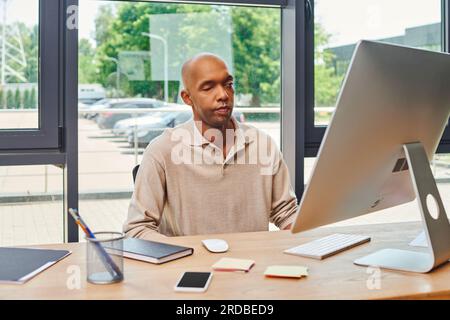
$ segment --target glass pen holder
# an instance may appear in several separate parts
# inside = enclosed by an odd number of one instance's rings
[[[119,232],[95,232],[93,237],[85,237],[87,244],[87,281],[94,284],[110,284],[120,282],[124,280],[123,269],[123,244],[124,234]]]

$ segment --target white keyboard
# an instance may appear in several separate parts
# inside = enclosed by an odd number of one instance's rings
[[[351,248],[370,241],[370,237],[366,236],[359,235],[343,234],[334,234],[329,236],[319,239],[310,242],[296,247],[285,250],[284,253],[306,257],[321,260],[338,253]]]

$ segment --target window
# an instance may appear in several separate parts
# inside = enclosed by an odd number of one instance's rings
[[[314,86],[310,88],[307,110],[307,133],[310,150],[309,155],[314,155],[325,131],[325,126],[329,123],[343,79],[346,73],[357,42],[361,39],[374,40],[437,51],[444,51],[443,34],[443,13],[441,0],[435,0],[427,1],[426,6],[422,1],[414,0],[400,0],[395,2],[387,0],[345,0],[341,1],[325,0],[315,0],[314,5],[314,32],[313,39],[314,53],[311,60],[314,65]]]
[[[121,199],[125,213],[133,188],[131,169],[140,162],[144,148],[167,128],[187,121],[192,117],[184,111],[188,109],[181,100],[181,66],[188,59],[201,52],[210,52],[218,55],[224,59],[235,79],[235,118],[264,130],[280,145],[281,77],[281,8],[235,6],[208,4],[182,4],[147,2],[96,1],[80,0],[79,56],[79,88],[96,88],[97,97],[91,92],[79,92],[79,183],[80,197],[88,193],[95,194],[98,199],[112,198]],[[113,105],[122,101],[127,101],[112,113],[106,104]],[[159,111],[164,107],[181,108],[176,112]],[[91,104],[100,99],[107,99],[102,104]],[[109,217],[109,210],[97,212]],[[130,106],[134,106],[134,110],[125,110]],[[104,217],[95,221],[105,221]],[[147,108],[139,111],[140,106]]]
[[[26,7],[21,0],[0,1],[0,115],[0,149],[38,149],[59,148],[58,129],[59,122],[58,65],[59,60],[57,46],[59,33],[58,20],[53,18],[58,16],[58,1],[52,0],[28,0]]]
[[[64,219],[63,200],[63,176],[62,169],[49,165],[33,165],[31,166],[0,166],[0,183],[1,187],[0,198],[0,246],[12,246],[63,242]]]
[[[425,6],[423,2],[416,0],[401,0],[397,1],[379,0],[344,0],[340,1],[326,0],[316,0],[312,3],[314,16],[314,29],[308,36],[309,41],[307,45],[310,58],[308,63],[313,71],[308,79],[312,84],[307,91],[306,122],[306,157],[304,161],[304,174],[305,184],[309,181],[313,168],[316,155],[326,128],[330,121],[343,78],[347,71],[356,43],[361,39],[375,40],[436,51],[446,51],[446,44],[444,40],[448,35],[446,25],[448,8],[443,5],[445,1],[435,0],[427,1]],[[416,202],[412,202],[407,204],[386,210],[381,213],[373,215],[367,215],[346,221],[337,225],[416,221],[420,221],[420,217]],[[446,154],[439,154],[434,157],[431,166],[441,194],[443,196],[448,188],[450,157]],[[449,133],[445,133],[441,143],[444,147]]]
[[[385,42],[415,47],[430,50],[439,51],[443,50],[441,31],[442,27],[441,18],[441,0],[430,0],[425,7],[421,1],[405,1],[369,0],[363,1],[347,0],[338,2],[330,0],[317,0],[315,8],[315,125],[325,125],[329,123],[332,109],[335,104],[342,80],[347,71],[356,43],[361,39],[375,40]],[[346,23],[336,23],[337,18]]]
[[[38,106],[38,72],[39,44],[38,1],[31,1],[24,13],[21,1],[4,1],[0,3],[0,24],[2,36],[0,39],[1,56],[0,65],[0,83],[1,87],[0,96],[0,108],[3,112],[0,125],[1,129],[35,128],[39,127],[37,110]]]
[[[0,5],[0,182],[2,189],[0,196],[0,217],[3,228],[1,234],[1,245],[12,245],[61,242],[66,239],[68,226],[64,206],[77,207],[76,182],[69,173],[73,172],[74,164],[73,157],[68,156],[72,152],[76,153],[76,136],[63,134],[63,126],[70,133],[70,127],[76,125],[76,116],[67,121],[74,107],[69,96],[77,96],[72,91],[68,79],[77,73],[70,72],[70,67],[76,65],[76,61],[69,54],[70,43],[77,34],[66,23],[66,17],[74,14],[69,12],[68,7],[74,4],[74,0],[1,0]],[[73,222],[68,228],[72,230],[77,227]]]

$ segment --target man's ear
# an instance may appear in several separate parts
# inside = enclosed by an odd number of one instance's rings
[[[192,107],[193,105],[193,103],[191,99],[189,94],[188,94],[187,90],[183,89],[180,94],[181,98],[183,99],[184,103]]]

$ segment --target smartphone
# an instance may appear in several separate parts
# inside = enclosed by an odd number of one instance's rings
[[[180,279],[178,281],[174,288],[175,291],[190,292],[205,292],[209,286],[212,276],[212,272],[184,272]]]

